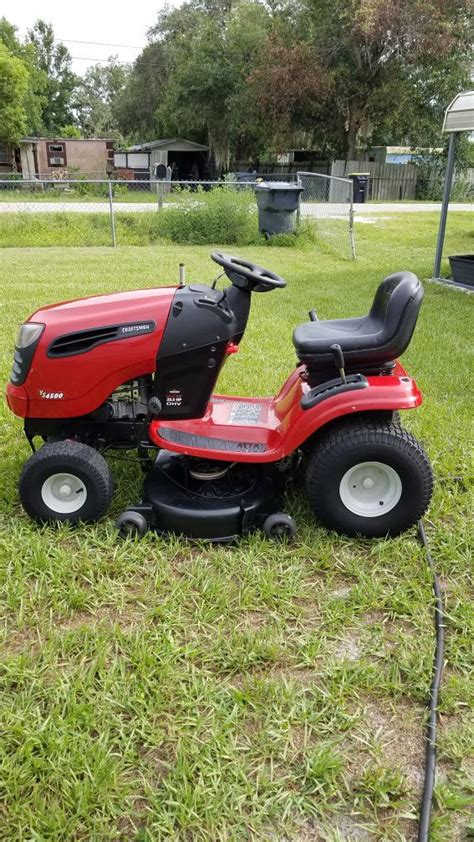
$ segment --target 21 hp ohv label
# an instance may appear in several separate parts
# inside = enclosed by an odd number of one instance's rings
[[[179,407],[182,405],[183,397],[181,390],[170,390],[166,393],[165,400],[165,405],[168,407]]]

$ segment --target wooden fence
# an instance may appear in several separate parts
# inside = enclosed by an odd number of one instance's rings
[[[368,201],[407,201],[419,199],[441,200],[444,179],[441,171],[435,167],[431,169],[412,163],[387,163],[373,162],[362,159],[354,160],[313,160],[281,164],[276,162],[269,164],[251,165],[244,161],[236,162],[233,170],[246,172],[250,169],[254,171],[257,177],[287,180],[294,180],[298,171],[303,171],[345,178],[355,172],[370,173],[368,196]],[[467,199],[474,197],[474,169],[468,169],[455,174],[452,198]]]
[[[414,163],[399,164],[371,162],[362,160],[353,160],[347,161],[335,160],[331,168],[331,175],[342,177],[346,177],[352,173],[357,172],[370,173],[368,199],[376,201],[412,200],[416,198],[416,192],[417,182],[420,176],[420,170]]]

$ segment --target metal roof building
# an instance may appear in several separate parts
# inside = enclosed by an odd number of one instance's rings
[[[175,138],[150,141],[134,145],[116,153],[114,161],[117,168],[121,168],[134,170],[138,177],[148,178],[153,176],[155,166],[161,163],[172,168],[174,178],[181,179],[200,179],[205,178],[209,159],[209,147],[186,139]]]

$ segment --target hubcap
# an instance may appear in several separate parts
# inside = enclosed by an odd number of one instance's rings
[[[41,497],[46,506],[53,511],[59,514],[70,514],[79,510],[85,503],[87,496],[87,490],[85,485],[81,479],[73,474],[65,473],[58,473],[52,475],[45,480],[41,489]]]
[[[340,482],[339,491],[341,499],[346,508],[354,514],[363,517],[379,517],[391,511],[398,503],[402,494],[402,484],[398,473],[389,465],[379,462],[363,462],[352,467],[345,473]]]

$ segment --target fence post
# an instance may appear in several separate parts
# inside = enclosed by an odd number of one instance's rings
[[[354,181],[351,179],[350,194],[349,224],[349,230],[350,246],[352,259],[356,258],[355,242],[354,231],[354,198],[353,200],[354,192]]]
[[[297,226],[299,226],[301,221],[301,195],[300,193],[300,198],[298,202],[297,213],[296,211],[297,222]],[[296,178],[296,183],[297,185],[303,187],[302,182],[299,176],[299,174],[297,171]]]
[[[111,234],[112,243],[112,247],[116,247],[116,234],[114,213],[113,200],[113,196],[112,183],[109,178],[108,185],[109,207],[110,214]]]
[[[158,206],[158,210],[161,211],[163,207],[164,181],[162,180],[157,180],[156,184],[157,196]]]

